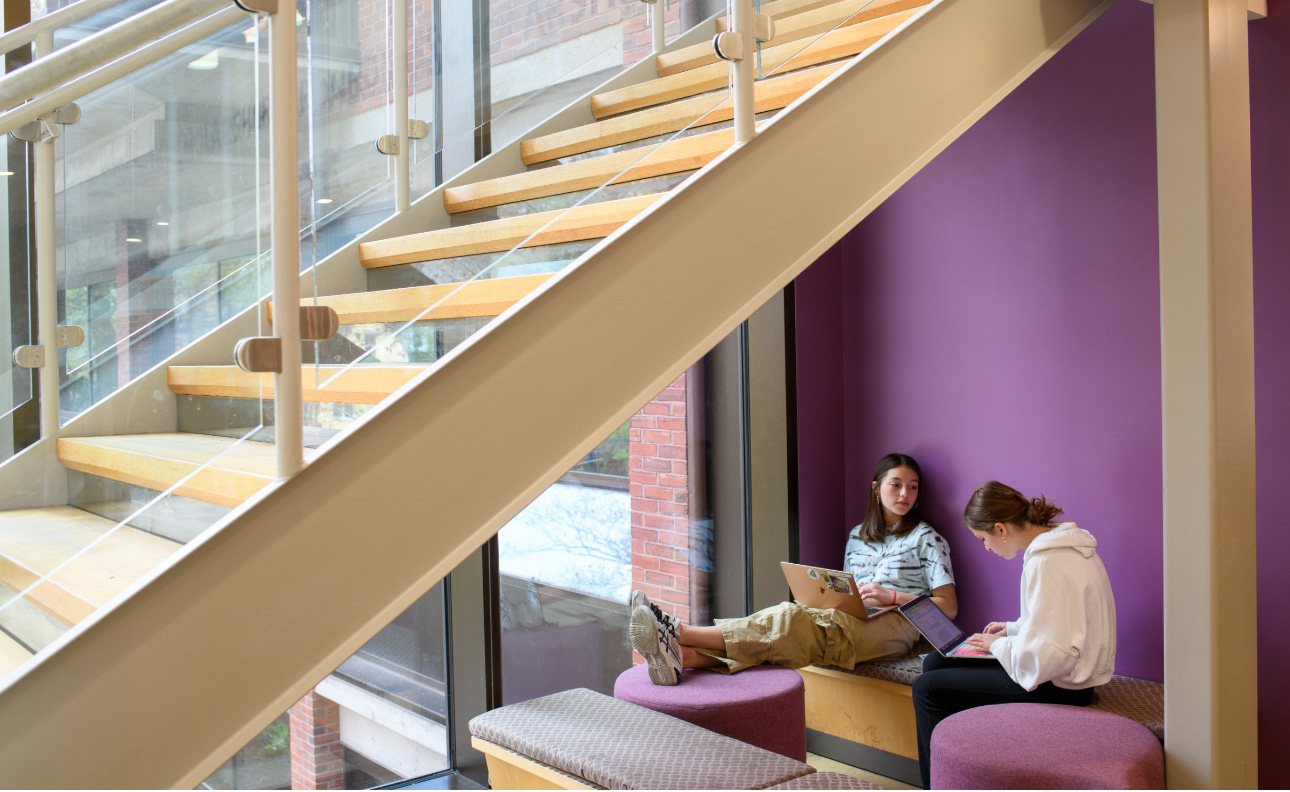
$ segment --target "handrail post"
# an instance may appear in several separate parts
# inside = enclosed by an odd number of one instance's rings
[[[653,51],[656,55],[664,50],[665,44],[666,0],[655,0],[650,6],[649,12],[651,17],[653,44]]]
[[[411,141],[409,137],[408,11],[407,0],[392,0],[393,6],[392,13],[393,35],[392,47],[393,69],[393,101],[395,132],[398,139],[398,147],[395,159],[395,209],[400,213],[410,206],[411,152]]]
[[[753,0],[728,0],[733,7],[727,10],[733,23],[731,29],[742,37],[743,53],[741,58],[731,61],[734,123],[736,145],[749,142],[756,134],[754,119],[755,109],[754,83],[755,77],[755,61],[757,41],[755,36]]]
[[[273,300],[275,308],[274,334],[281,346],[281,371],[275,375],[275,440],[278,478],[288,478],[303,468],[302,364],[300,314],[300,212],[297,133],[297,57],[295,3],[278,0],[277,11],[269,15],[270,45],[270,167],[271,171]]]
[[[57,334],[57,259],[55,165],[54,138],[31,142],[33,155],[35,228],[37,343],[44,351],[44,364],[39,371],[40,424],[41,438],[56,438],[60,430],[59,377]],[[53,30],[45,30],[38,33],[33,42],[35,59],[43,58],[53,52]]]

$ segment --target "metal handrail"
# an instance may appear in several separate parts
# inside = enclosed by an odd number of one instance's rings
[[[6,110],[42,94],[146,44],[154,39],[206,16],[228,4],[228,0],[165,0],[156,6],[102,30],[0,78],[0,105]]]
[[[74,101],[128,74],[245,18],[246,13],[231,5],[166,36],[152,41],[128,54],[39,96],[35,99],[0,114],[0,135],[5,134],[66,104]]]
[[[12,30],[0,35],[0,53],[8,53],[17,48],[34,42],[41,33],[69,26],[95,13],[123,2],[125,0],[79,0],[73,4],[55,11]]]

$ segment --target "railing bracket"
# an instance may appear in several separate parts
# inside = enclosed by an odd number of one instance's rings
[[[282,351],[281,340],[276,337],[250,337],[242,339],[235,345],[234,354],[235,362],[240,369],[251,373],[282,373]]]
[[[300,306],[300,322],[301,340],[317,341],[330,339],[339,330],[339,318],[337,313],[331,306]]]
[[[380,153],[392,156],[397,156],[399,152],[399,136],[395,135],[385,135],[378,138],[376,144],[377,148]]]
[[[769,42],[774,38],[775,32],[775,24],[774,19],[770,15],[757,13],[753,15],[754,37],[758,40],[764,42]]]
[[[22,368],[30,369],[41,368],[45,365],[45,347],[36,345],[28,345],[19,347],[14,350],[13,357],[15,364]]]
[[[418,140],[427,138],[429,135],[429,125],[427,122],[415,119],[410,119],[408,123],[408,130],[407,135],[409,139]]]
[[[79,106],[74,103],[67,103],[49,113],[23,125],[11,131],[10,135],[16,139],[28,142],[46,142],[60,137],[61,133],[54,125],[69,125],[78,122],[82,115]]]
[[[84,343],[86,335],[83,329],[78,326],[58,326],[56,329],[56,346],[59,348],[73,348],[78,347]]]
[[[737,61],[743,59],[744,47],[744,40],[741,34],[731,31],[727,31],[714,36],[713,45],[715,53],[720,59],[728,61]]]

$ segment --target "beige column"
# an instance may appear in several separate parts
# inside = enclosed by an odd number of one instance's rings
[[[1246,0],[1170,0],[1154,3],[1161,271],[1164,513],[1166,775],[1169,788],[1252,788],[1257,786],[1257,692],[1256,688],[1254,378],[1249,91]]]

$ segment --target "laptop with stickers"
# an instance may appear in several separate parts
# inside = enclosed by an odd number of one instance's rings
[[[850,573],[818,567],[782,562],[781,567],[795,601],[803,606],[824,609],[837,609],[861,619],[866,619],[894,609],[894,606],[885,607],[866,607],[858,591],[858,586]]]

